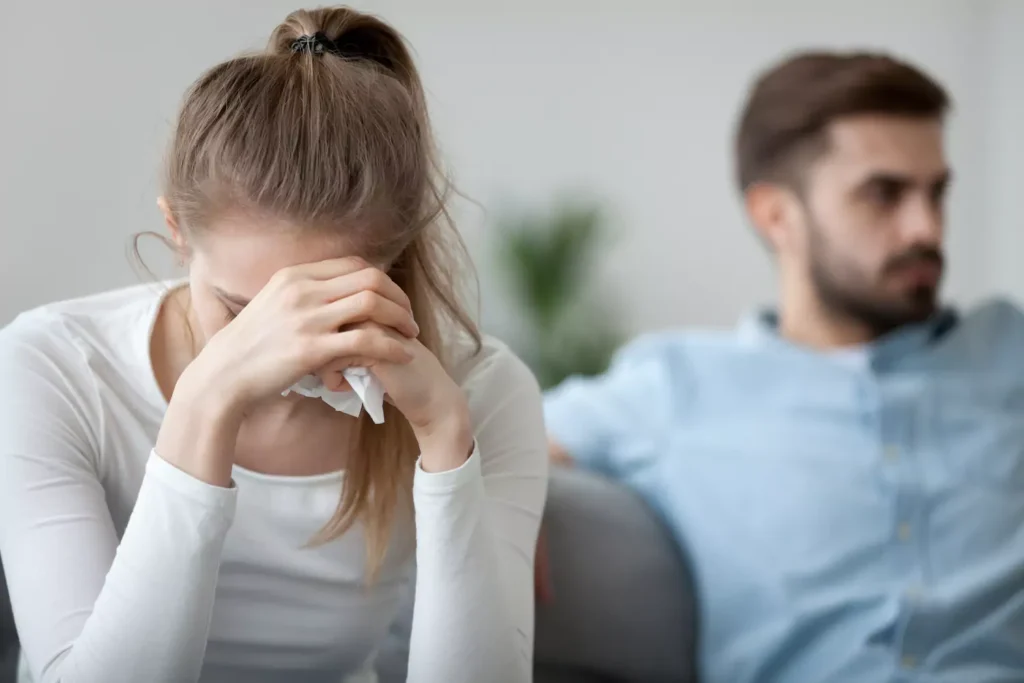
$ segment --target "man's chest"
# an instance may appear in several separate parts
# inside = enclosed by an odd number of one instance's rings
[[[749,579],[752,565],[761,577],[772,577],[777,587],[825,581],[857,582],[860,586],[884,586],[896,576],[926,582],[955,581],[966,572],[981,571],[987,563],[1024,563],[1021,530],[1024,526],[1024,385],[997,376],[969,380],[954,373],[934,373],[930,376],[850,377],[833,383],[736,393],[729,408],[718,406],[672,430],[652,481],[663,482],[655,499],[700,556],[720,578],[735,572],[736,586]]]
[[[814,482],[817,489],[874,488],[882,495],[890,494],[939,496],[979,488],[1005,492],[1024,489],[1024,382],[992,375],[973,382],[953,372],[925,376],[852,376],[828,383],[735,391],[730,399],[696,409],[693,416],[668,429],[669,466],[730,481],[742,473],[762,476],[765,483],[798,485],[800,481]]]

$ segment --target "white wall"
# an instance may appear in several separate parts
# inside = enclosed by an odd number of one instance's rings
[[[1024,296],[1024,174],[1024,39],[1024,3],[1019,0],[1001,0],[997,10],[986,15],[984,31],[988,38],[983,52],[984,66],[980,71],[985,77],[984,91],[986,120],[983,132],[982,148],[986,165],[987,202],[984,213],[979,216],[986,224],[989,238],[983,242],[985,250],[982,259],[991,274],[989,284],[994,290],[1014,294],[1017,298]],[[971,222],[961,227],[968,232],[974,230]]]
[[[595,0],[417,0],[380,0],[359,5],[391,20],[409,37],[419,56],[440,138],[462,189],[494,212],[507,202],[545,202],[559,192],[577,190],[598,195],[613,209],[620,239],[602,266],[608,288],[619,299],[625,324],[634,331],[680,324],[730,324],[746,307],[772,298],[773,278],[770,261],[743,221],[731,183],[729,141],[736,110],[752,75],[788,50],[805,47],[881,47],[911,58],[942,79],[958,102],[949,137],[957,178],[950,211],[952,265],[947,290],[954,300],[969,301],[997,289],[1024,294],[1024,273],[1014,266],[1024,247],[1016,180],[1021,174],[1024,110],[1024,2],[964,0],[864,0],[860,2]],[[175,3],[57,0],[42,10],[34,3],[5,3],[0,12],[5,30],[0,52],[0,325],[26,307],[138,280],[124,254],[128,234],[162,227],[154,204],[159,156],[180,95],[203,68],[242,49],[259,46],[272,28],[296,3],[184,0]],[[462,229],[478,260],[483,282],[486,323],[501,331],[512,319],[489,256],[490,218],[470,205],[459,205]]]

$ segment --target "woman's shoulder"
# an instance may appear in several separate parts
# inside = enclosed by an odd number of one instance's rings
[[[17,368],[23,371],[36,371],[62,375],[65,384],[72,383],[82,372],[89,372],[90,362],[99,359],[113,360],[120,358],[132,363],[137,363],[138,345],[148,339],[148,331],[163,295],[156,285],[138,285],[42,305],[24,312],[0,330],[0,375]]]
[[[505,343],[493,337],[483,336],[479,347],[466,339],[461,348],[462,356],[453,373],[465,393],[481,458],[482,471],[485,477],[502,476],[506,484],[528,477],[540,488],[530,488],[543,500],[543,484],[547,479],[548,457],[540,386],[532,371]]]
[[[11,331],[15,334],[35,329],[79,324],[88,327],[98,327],[128,316],[137,315],[158,306],[174,283],[155,282],[128,286],[56,301],[35,307],[21,313],[8,325],[1,330],[5,333]]]
[[[472,407],[506,399],[511,395],[535,396],[540,400],[540,388],[532,371],[504,342],[492,336],[482,335],[479,344],[467,335],[462,335],[451,344],[453,360],[451,367],[451,374],[464,390]]]

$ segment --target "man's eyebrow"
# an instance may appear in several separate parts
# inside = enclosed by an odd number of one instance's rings
[[[914,178],[909,175],[892,172],[879,171],[870,174],[863,179],[858,187],[865,188],[875,184],[886,183],[895,184],[905,186],[910,186],[914,184]]]
[[[217,287],[213,287],[214,290],[218,297],[229,303],[236,305],[243,308],[250,303],[250,300],[238,295],[231,294],[224,291]]]
[[[864,189],[872,185],[884,182],[906,186],[913,186],[918,182],[913,176],[896,172],[881,171],[870,174],[858,185],[858,189]],[[929,187],[946,185],[950,183],[952,178],[952,172],[947,169],[926,181]]]

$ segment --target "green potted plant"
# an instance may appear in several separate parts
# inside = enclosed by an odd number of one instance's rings
[[[525,330],[520,332],[517,351],[533,370],[543,388],[551,388],[572,375],[593,375],[603,371],[623,339],[618,315],[608,298],[599,294],[593,278],[593,268],[608,235],[604,212],[594,202],[560,201],[549,211],[516,212],[508,214],[499,222],[498,259]]]

